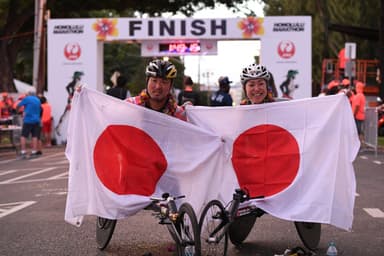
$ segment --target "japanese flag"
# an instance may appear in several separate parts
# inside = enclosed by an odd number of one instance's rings
[[[149,197],[153,195],[159,196],[166,191],[174,196],[185,195],[185,199],[198,211],[206,201],[218,197],[219,189],[222,179],[220,172],[224,163],[223,143],[219,136],[189,123],[177,119],[106,95],[90,89],[83,88],[80,93],[76,93],[74,98],[69,121],[66,155],[70,162],[68,190],[65,215],[65,221],[80,226],[84,215],[95,215],[111,219],[118,219],[133,215],[150,203]]]
[[[332,96],[256,105],[214,108],[206,107],[187,107],[187,114],[189,121],[202,128],[213,133],[221,135],[225,144],[227,153],[231,156],[230,161],[223,170],[224,181],[222,185],[220,199],[226,202],[230,201],[235,188],[246,188],[252,197],[262,199],[255,199],[252,203],[274,216],[287,220],[324,223],[331,224],[342,229],[351,230],[356,186],[354,171],[352,163],[356,156],[360,145],[350,105],[345,95]]]

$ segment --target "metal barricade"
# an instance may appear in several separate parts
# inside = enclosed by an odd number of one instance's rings
[[[364,138],[366,146],[375,150],[375,154],[377,154],[378,144],[378,113],[377,108],[373,107],[367,107],[365,113],[365,119],[363,125]]]

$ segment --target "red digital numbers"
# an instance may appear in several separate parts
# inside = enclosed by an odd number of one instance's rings
[[[169,53],[181,54],[190,53],[199,53],[201,48],[200,47],[200,43],[198,42],[190,42],[192,43],[186,42],[181,42],[179,43],[172,43],[160,44],[160,52]]]
[[[198,43],[191,43],[189,48],[190,50],[190,52],[195,53],[200,52],[200,44]]]
[[[184,43],[171,43],[170,45],[169,43],[169,48],[168,48],[169,50],[168,51],[172,53],[182,53],[187,52],[188,48],[186,44]]]

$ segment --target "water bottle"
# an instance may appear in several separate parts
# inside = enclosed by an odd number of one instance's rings
[[[326,253],[327,256],[337,256],[338,253],[334,242],[331,242],[330,241],[329,246]]]
[[[184,255],[187,256],[194,256],[195,254],[194,247],[189,245],[190,246],[186,246],[184,251]]]

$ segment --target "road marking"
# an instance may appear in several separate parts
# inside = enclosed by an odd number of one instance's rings
[[[45,159],[58,156],[64,156],[65,158],[65,154],[61,152],[58,153],[47,155],[42,156],[44,157],[39,157],[32,159],[26,159],[24,160],[28,160],[32,162],[40,161],[40,159]],[[14,158],[0,161],[0,164],[4,164],[15,161],[19,161],[19,159],[17,159],[17,157]]]
[[[40,197],[53,195],[57,195],[61,196],[63,195],[67,195],[67,190],[62,188],[58,188],[60,189],[44,189],[39,192],[43,192],[42,193],[36,194],[35,197]]]
[[[369,215],[375,218],[384,218],[384,212],[377,208],[363,208]]]
[[[69,163],[68,160],[63,160],[61,161],[50,162],[42,163],[45,165],[67,165]]]
[[[3,181],[0,182],[0,184],[4,184],[15,183],[13,182],[27,177],[28,177],[42,173],[54,170],[55,169],[57,168],[55,167],[49,167],[51,168],[46,168],[39,171],[34,172],[24,175],[20,176],[10,179]]]
[[[40,157],[42,156],[29,160],[32,162],[34,162],[44,160],[48,158],[50,158],[58,156],[66,156],[61,152],[59,153],[57,153],[44,156]]]
[[[42,182],[52,180],[50,181],[57,180],[61,180],[68,179],[68,177],[61,177],[60,179],[60,177],[56,179],[41,178],[39,179],[31,179],[25,180],[15,181],[9,184],[20,184],[25,183],[38,182]],[[1,186],[1,182],[0,184]]]
[[[66,178],[68,177],[68,173],[70,172],[67,171],[65,172],[60,174],[47,178],[47,180],[53,180],[62,178]]]
[[[4,204],[0,204],[0,218],[4,217],[15,212],[27,207],[37,202],[35,201],[25,201],[23,202],[17,202]]]
[[[3,175],[9,174],[12,173],[17,172],[17,170],[9,170],[7,171],[2,172],[1,171],[0,176]]]
[[[372,160],[372,162],[379,165],[384,164],[382,161],[376,160]],[[369,160],[370,159],[366,156],[360,156],[360,158],[365,160]]]
[[[8,159],[10,160],[6,160],[0,161],[0,164],[3,164],[11,162],[17,160],[15,159]]]

